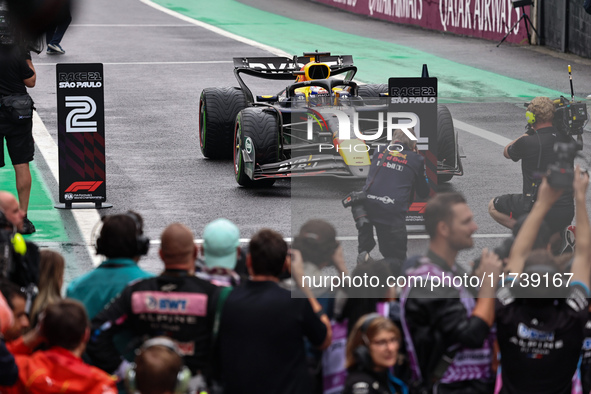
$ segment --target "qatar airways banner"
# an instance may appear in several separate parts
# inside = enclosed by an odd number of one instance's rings
[[[512,0],[368,0],[312,0],[317,2],[329,5],[355,13],[392,22],[417,25],[429,29],[500,41],[503,37],[521,16],[521,8],[514,9]],[[527,34],[523,20],[514,28],[513,33],[508,36],[506,41],[516,43],[527,42]],[[530,14],[530,7],[525,7],[526,13]]]

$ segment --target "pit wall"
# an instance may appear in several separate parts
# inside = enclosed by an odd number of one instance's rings
[[[427,29],[486,39],[499,42],[508,31],[513,28],[505,42],[527,44],[528,40],[524,22],[514,25],[520,17],[523,9],[534,22],[540,36],[539,40],[533,37],[533,42],[565,52],[570,52],[586,57],[591,57],[591,16],[584,11],[581,0],[537,0],[540,5],[537,9],[529,6],[515,9],[511,0],[311,0],[354,13],[395,23],[416,25]]]

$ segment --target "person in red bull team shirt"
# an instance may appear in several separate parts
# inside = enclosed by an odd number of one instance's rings
[[[394,265],[399,266],[406,258],[407,247],[406,214],[415,192],[422,197],[428,197],[430,189],[425,176],[425,165],[424,158],[417,153],[416,141],[411,140],[403,130],[398,129],[393,132],[392,143],[388,146],[380,146],[373,155],[371,167],[363,190],[367,196],[363,204],[368,216],[355,218],[358,230],[358,262],[362,263],[369,260],[369,253],[375,246],[373,231],[375,227],[378,239],[380,253]]]

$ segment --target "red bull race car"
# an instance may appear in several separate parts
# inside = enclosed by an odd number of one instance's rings
[[[199,107],[199,136],[201,152],[208,159],[233,159],[235,177],[238,184],[245,187],[270,186],[279,178],[307,176],[332,176],[346,178],[366,178],[369,170],[371,155],[378,145],[389,143],[386,133],[382,133],[386,121],[382,115],[388,108],[388,84],[358,85],[353,79],[357,70],[350,55],[335,56],[328,53],[313,52],[291,58],[279,57],[260,57],[234,58],[234,72],[240,87],[205,88],[201,93]],[[458,139],[449,110],[443,105],[437,105],[437,176],[439,183],[448,181],[454,176],[463,175]],[[243,80],[243,75],[272,80],[291,81],[279,94],[254,96]]]

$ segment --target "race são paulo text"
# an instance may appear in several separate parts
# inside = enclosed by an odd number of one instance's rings
[[[429,273],[423,276],[404,275],[398,276],[389,276],[385,278],[385,283],[381,281],[380,277],[367,275],[350,277],[341,272],[341,275],[312,276],[302,275],[302,286],[310,288],[329,288],[333,291],[339,288],[363,288],[394,287],[403,288],[409,286],[427,288],[432,291],[438,288],[449,287],[459,287],[479,289],[483,285],[505,287],[546,287],[544,288],[569,286],[574,274],[570,273],[541,274],[537,273],[500,273],[496,279],[493,273],[484,273],[479,276],[465,274],[456,276],[434,276]]]
[[[79,82],[59,82],[59,88],[98,88],[102,87],[102,83],[99,81],[88,82],[88,81],[83,82],[77,81]]]

